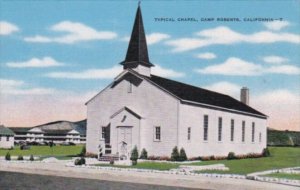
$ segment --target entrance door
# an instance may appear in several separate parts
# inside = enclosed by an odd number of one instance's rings
[[[128,157],[130,152],[132,148],[132,126],[119,126],[118,129],[118,151],[120,156],[124,156]]]

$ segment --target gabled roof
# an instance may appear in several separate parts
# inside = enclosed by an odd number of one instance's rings
[[[10,129],[2,125],[0,125],[0,135],[2,135],[13,136],[14,134],[14,132]]]
[[[139,5],[137,10],[133,28],[128,48],[125,60],[120,63],[124,66],[125,70],[127,68],[135,68],[139,64],[149,67],[153,66],[154,65],[149,62],[148,52],[146,38],[144,29],[143,22],[140,5]]]
[[[139,119],[143,118],[138,114],[129,108],[125,106],[124,107],[115,112],[110,118],[113,118],[124,110],[128,111],[130,113]]]
[[[149,79],[149,80],[182,100],[194,102],[209,105],[237,111],[245,112],[257,115],[264,117],[268,117],[267,116],[260,112],[241,102],[227,95],[215,92],[201,88],[190,85],[172,80],[157,76],[153,75],[149,76],[151,77],[144,77]]]

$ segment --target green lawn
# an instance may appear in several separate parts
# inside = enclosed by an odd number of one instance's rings
[[[187,165],[206,165],[222,163],[230,169],[229,171],[208,170],[202,171],[198,172],[205,173],[220,173],[229,174],[227,173],[234,174],[247,174],[255,172],[273,169],[278,169],[282,168],[300,166],[300,148],[284,147],[269,147],[272,157],[255,158],[251,159],[231,160],[207,161],[198,162]],[[146,169],[167,170],[177,168],[183,164],[167,163],[158,163],[148,161],[150,162],[145,162],[139,163],[135,166],[118,166],[101,164],[97,166],[107,166],[129,168],[141,168]]]
[[[5,156],[8,151],[10,152],[11,156],[16,156],[21,155],[25,156],[26,155],[31,155],[31,154],[35,156],[52,156],[50,155],[57,156],[61,156],[76,155],[80,153],[83,147],[83,145],[69,146],[62,146],[56,145],[58,146],[54,146],[51,148],[48,146],[31,146],[29,150],[20,150],[20,148],[19,146],[15,146],[14,149],[10,150],[4,149],[0,149],[0,156]]]
[[[274,174],[269,174],[264,176],[271,177],[280,178],[291,179],[300,180],[300,174],[294,174],[280,173],[272,173]]]
[[[243,174],[247,174],[255,172],[267,170],[284,168],[289,167],[293,167],[300,166],[300,148],[288,147],[269,147],[269,149],[271,153],[271,157],[267,157],[251,159],[232,160],[212,161],[205,161],[197,163],[191,164],[194,165],[206,165],[213,164],[222,163],[230,169],[229,171],[218,171],[214,170],[214,171],[210,170],[202,171],[200,172],[211,173],[226,173]]]
[[[180,167],[179,166],[179,164],[173,163],[165,163],[149,162],[138,162],[138,164],[134,166],[119,166],[115,165],[101,164],[96,164],[96,166],[114,167],[125,168],[133,168],[146,169],[163,170],[168,170],[176,168]]]

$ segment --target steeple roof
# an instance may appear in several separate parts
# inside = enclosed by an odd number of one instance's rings
[[[138,6],[135,19],[131,36],[126,56],[125,60],[120,63],[126,68],[130,68],[135,67],[140,64],[148,67],[155,66],[149,62],[148,52],[146,38],[143,23],[141,9],[139,4]]]

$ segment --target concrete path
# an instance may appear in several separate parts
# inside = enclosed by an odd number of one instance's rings
[[[237,190],[254,190],[295,190],[300,188],[291,186],[261,182],[249,180],[235,179],[221,178],[213,178],[198,176],[187,176],[167,174],[148,173],[121,171],[111,171],[82,168],[65,167],[65,162],[53,163],[43,163],[39,162],[27,163],[20,163],[0,162],[0,171],[20,172],[22,173],[47,175],[67,177],[87,179],[92,179],[110,181],[114,181],[132,183],[155,185],[160,185],[167,186],[191,188],[208,189]]]

